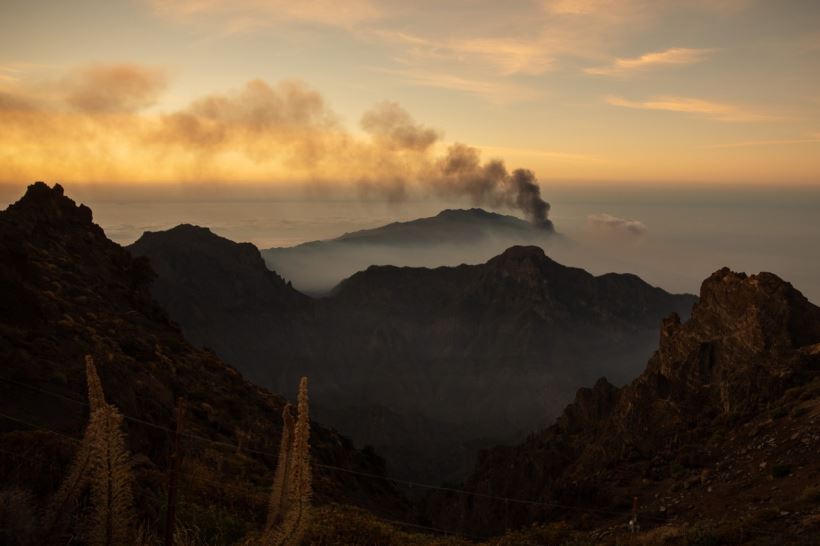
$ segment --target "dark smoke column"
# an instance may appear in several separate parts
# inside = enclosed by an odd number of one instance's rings
[[[469,197],[477,206],[506,207],[521,211],[530,222],[552,232],[554,227],[548,217],[550,205],[542,199],[539,186],[533,172],[527,169],[517,169],[510,174],[502,160],[491,160],[481,165],[479,150],[462,144],[454,144],[436,164],[437,174],[434,178],[434,188],[437,194],[449,197]]]
[[[515,206],[522,211],[530,222],[551,231],[554,229],[552,222],[548,219],[548,215],[551,205],[542,199],[539,186],[533,172],[527,169],[516,169],[512,174],[509,180],[514,197]]]

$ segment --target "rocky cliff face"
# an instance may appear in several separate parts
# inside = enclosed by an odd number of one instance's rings
[[[64,196],[61,186],[31,185],[23,198],[0,214],[0,413],[0,464],[1,488],[18,485],[44,496],[58,486],[75,447],[65,436],[78,437],[87,419],[84,355],[94,356],[107,398],[132,420],[127,421],[129,446],[140,464],[140,506],[149,509],[162,501],[170,435],[157,427],[172,427],[175,400],[183,396],[188,402],[187,432],[213,441],[244,445],[242,449],[224,448],[206,441],[186,441],[186,472],[205,481],[187,480],[184,491],[190,510],[214,506],[214,499],[228,494],[246,510],[247,526],[264,514],[266,499],[254,490],[271,479],[276,455],[261,455],[255,452],[277,453],[284,399],[245,381],[241,374],[211,353],[189,345],[148,291],[154,274],[146,259],[138,259],[108,239],[92,219],[91,211]],[[400,509],[403,503],[385,483],[317,468],[315,485],[320,501],[339,500]],[[375,473],[382,472],[381,463],[370,454],[356,451],[347,439],[315,423],[311,440],[315,462]],[[269,277],[263,281],[284,290],[282,281]],[[242,492],[222,490],[223,483],[231,483]]]
[[[679,518],[739,517],[723,506],[721,512],[710,514],[701,505],[726,502],[753,515],[763,497],[773,506],[795,500],[812,480],[816,481],[820,467],[814,455],[820,447],[820,311],[788,283],[769,273],[749,276],[722,269],[703,282],[699,301],[686,323],[674,314],[662,322],[659,347],[640,376],[619,390],[601,378],[592,389],[582,389],[554,425],[513,448],[497,448],[483,453],[467,487],[480,493],[529,499],[545,503],[569,503],[594,510],[624,510],[632,496],[639,496],[665,521],[672,513],[664,503],[674,503]],[[499,531],[498,505],[478,498],[462,503],[452,497],[441,503],[454,511],[435,510],[439,522],[458,522],[475,532]],[[517,506],[509,517],[517,524],[555,516],[555,510],[532,506]],[[775,487],[770,486],[772,464],[794,474]],[[695,475],[699,486],[690,491]]]

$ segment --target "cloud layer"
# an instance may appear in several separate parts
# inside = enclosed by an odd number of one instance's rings
[[[245,183],[310,182],[325,191],[357,191],[397,201],[414,192],[469,199],[473,204],[517,210],[534,222],[546,222],[549,208],[531,171],[520,169],[509,172],[503,162],[496,160],[482,162],[479,150],[457,143],[442,151],[441,133],[415,121],[397,102],[382,102],[363,114],[360,124],[365,136],[357,136],[343,127],[320,93],[295,80],[271,85],[261,80],[252,80],[238,90],[205,96],[176,111],[161,113],[148,112],[166,83],[164,73],[153,68],[119,64],[82,66],[43,88],[20,88],[0,93],[0,122],[5,130],[0,136],[0,179],[19,182],[40,179],[86,182],[238,182]]]

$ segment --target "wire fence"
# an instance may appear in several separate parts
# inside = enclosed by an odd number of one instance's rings
[[[612,510],[554,502],[508,497],[457,488],[419,482],[315,462],[311,462],[311,466],[334,472],[344,473],[375,480],[381,480],[397,485],[456,494],[504,503],[505,508],[511,504],[523,505],[570,512],[577,514],[595,514],[628,521],[633,515],[633,511]],[[234,450],[269,457],[278,458],[278,452],[260,450],[230,442],[216,440],[192,433],[181,431],[183,437]],[[488,540],[491,536],[478,536],[406,521],[386,519],[373,515],[374,518],[391,525],[411,528],[448,535],[456,535],[475,540]],[[1,381],[82,406],[89,406],[88,402],[5,377],[0,377]],[[44,426],[0,412],[0,417],[37,430],[46,430],[76,443],[80,443],[80,439]],[[751,526],[744,526],[743,530],[755,534],[776,537],[799,539],[801,535]],[[177,434],[174,429],[132,416],[124,414],[126,420],[172,434]],[[658,517],[639,512],[640,519],[661,525],[670,523],[669,517]],[[187,475],[191,478],[212,483],[221,487],[226,487],[225,482]],[[16,457],[23,457],[24,455],[0,449],[0,453]]]

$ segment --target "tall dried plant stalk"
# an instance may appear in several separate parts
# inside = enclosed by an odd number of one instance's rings
[[[291,405],[287,403],[282,412],[283,426],[277,463],[269,505],[269,510],[265,530],[269,531],[281,522],[284,514],[287,510],[289,489],[288,480],[289,474],[288,470],[290,453],[293,439],[293,428],[294,424],[291,412]]]
[[[86,373],[90,413],[92,414],[97,410],[103,407],[106,403],[101,381],[97,372],[93,357],[90,354],[85,356]]]
[[[133,479],[130,466],[130,455],[126,448],[125,437],[121,430],[123,417],[115,407],[106,403],[101,383],[92,357],[88,354],[85,359],[89,401],[91,415],[69,471],[61,486],[51,500],[47,509],[43,534],[45,542],[51,542],[64,531],[69,520],[79,507],[79,500],[90,484],[91,488],[92,510],[89,520],[85,524],[89,544],[112,546],[131,544],[133,524],[135,519],[132,492]]]
[[[303,377],[300,381],[298,401],[298,412],[297,421],[287,450],[287,456],[283,459],[280,452],[280,458],[277,464],[277,470],[274,480],[273,502],[277,493],[277,488],[281,487],[283,502],[279,502],[279,507],[275,513],[272,504],[267,527],[261,539],[261,543],[267,546],[297,546],[301,541],[309,521],[312,491],[311,487],[310,446],[309,442],[310,428],[307,378]],[[287,410],[283,414],[286,429],[289,425],[290,414]],[[280,467],[285,469],[281,482],[279,481]]]
[[[70,517],[78,509],[80,497],[90,482],[90,477],[88,470],[90,459],[91,446],[94,441],[93,435],[95,431],[90,426],[86,426],[82,440],[76,452],[68,473],[58,490],[51,499],[46,511],[43,529],[47,540],[59,534],[64,530]],[[85,366],[89,404],[91,414],[105,405],[105,397],[92,355],[85,355]]]
[[[90,461],[92,511],[88,520],[87,541],[91,546],[124,546],[132,543],[134,526],[136,518],[132,492],[133,479],[131,469],[131,458],[126,446],[125,436],[121,431],[123,416],[114,406],[107,405],[92,414],[89,428],[94,429]]]

